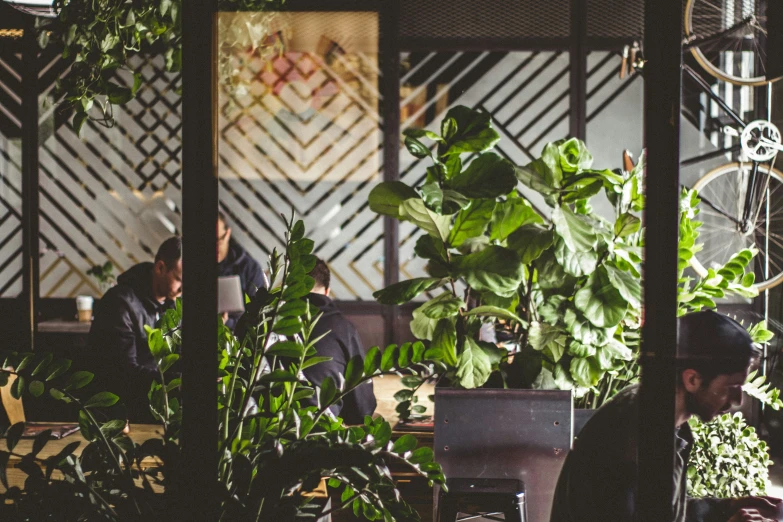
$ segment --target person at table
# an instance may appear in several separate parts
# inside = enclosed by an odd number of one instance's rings
[[[730,499],[686,498],[688,460],[693,447],[693,436],[687,420],[694,415],[706,423],[742,402],[742,386],[746,379],[749,366],[758,353],[747,331],[733,319],[712,311],[701,311],[678,318],[678,375],[673,432],[677,449],[673,471],[674,477],[673,522],[731,522],[776,520],[775,515],[780,499],[768,497],[747,497]],[[578,435],[561,471],[553,502],[551,522],[593,522],[598,521],[633,522],[637,513],[637,483],[645,478],[638,476],[638,418],[639,412],[638,385],[623,390],[596,412]]]
[[[232,229],[228,225],[225,215],[219,211],[217,226],[217,250],[218,276],[226,276],[239,275],[243,293],[250,297],[254,297],[258,288],[268,288],[267,279],[259,263],[240,245],[232,237]],[[237,312],[224,316],[225,325],[233,330],[242,314]]]
[[[96,307],[88,341],[90,352],[95,362],[96,381],[101,384],[104,390],[117,394],[128,409],[128,417],[131,422],[148,422],[153,420],[149,410],[148,392],[152,381],[158,379],[159,371],[149,349],[145,325],[154,326],[160,317],[166,310],[175,306],[175,301],[182,293],[182,242],[180,237],[176,236],[165,240],[160,246],[153,262],[141,262],[117,277],[117,285],[107,291]]]
[[[305,377],[315,386],[320,386],[326,377],[331,377],[337,385],[344,377],[348,362],[355,356],[365,357],[365,352],[361,339],[354,325],[344,317],[330,297],[330,271],[324,260],[318,259],[315,266],[309,275],[315,280],[315,286],[307,298],[312,305],[318,307],[322,315],[314,327],[311,338],[317,338],[322,335],[327,334],[315,344],[317,356],[332,357],[330,361],[319,363],[304,370]],[[363,424],[365,415],[372,415],[377,407],[372,380],[360,385],[342,400],[331,407],[332,413],[342,418],[345,424]]]

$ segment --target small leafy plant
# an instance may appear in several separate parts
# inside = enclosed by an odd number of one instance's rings
[[[93,277],[97,280],[102,291],[104,291],[116,284],[116,279],[114,275],[114,266],[110,261],[106,261],[103,265],[98,264],[93,266],[85,273],[88,275]]]
[[[694,417],[689,420],[694,437],[694,444],[687,471],[689,496],[726,498],[761,495],[765,494],[768,483],[768,467],[772,464],[766,443],[758,438],[754,428],[747,425],[740,412],[733,414],[728,413],[721,415],[709,423],[704,424]]]

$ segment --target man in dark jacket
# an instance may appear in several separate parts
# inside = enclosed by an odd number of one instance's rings
[[[231,238],[232,229],[228,225],[224,214],[219,211],[217,227],[217,248],[218,276],[224,276],[239,275],[243,293],[251,297],[255,296],[257,288],[268,288],[267,279],[259,263],[249,255],[247,251]],[[226,325],[233,330],[242,313],[235,313],[229,315],[225,321]]]
[[[154,326],[162,314],[169,308],[173,307],[182,290],[182,243],[180,237],[172,237],[161,245],[153,262],[143,262],[132,267],[117,278],[117,285],[109,290],[98,303],[89,336],[88,344],[95,359],[97,380],[105,389],[118,395],[127,407],[129,420],[137,422],[151,421],[147,396],[152,381],[158,378],[158,368],[150,352],[144,325]]]
[[[330,297],[330,270],[323,260],[319,259],[309,275],[315,279],[315,285],[308,297],[310,303],[319,308],[322,314],[313,330],[312,337],[317,338],[325,333],[330,332],[315,345],[318,356],[332,357],[330,361],[319,363],[304,370],[305,377],[313,384],[319,386],[326,377],[331,377],[337,385],[343,380],[347,365],[352,357],[357,356],[365,357],[365,351],[356,328],[344,317]],[[332,406],[331,412],[342,418],[345,424],[363,424],[365,415],[372,415],[376,407],[372,381],[368,381],[346,396],[343,401]]]
[[[746,379],[749,365],[756,352],[748,332],[734,320],[710,310],[685,315],[678,320],[679,371],[673,428],[677,451],[673,469],[674,492],[672,522],[771,522],[781,500],[769,497],[748,497],[729,499],[702,498],[692,499],[686,496],[688,462],[694,442],[688,420],[694,414],[706,423],[742,401],[742,386]],[[561,471],[553,502],[551,522],[634,522],[637,514],[637,483],[645,477],[638,477],[638,386],[632,386],[622,391],[596,412],[578,435]]]

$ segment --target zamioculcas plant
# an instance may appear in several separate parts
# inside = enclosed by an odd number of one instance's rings
[[[393,441],[391,425],[382,418],[366,417],[362,426],[346,426],[329,409],[355,388],[380,375],[404,371],[430,376],[432,367],[423,363],[425,347],[419,342],[369,350],[364,361],[358,357],[350,359],[342,382],[327,378],[316,388],[302,377],[301,370],[328,360],[317,355],[312,330],[319,317],[306,299],[315,282],[307,275],[314,265],[313,241],[305,237],[304,224],[287,220],[285,250],[272,252],[269,269],[273,290],[258,290],[241,322],[244,332],[239,339],[216,318],[219,331],[217,348],[219,434],[217,452],[219,460],[214,492],[222,501],[219,520],[291,521],[301,517],[321,516],[347,507],[370,520],[419,520],[419,514],[402,498],[388,466],[401,465],[431,482],[444,485],[445,479],[430,447],[419,447],[415,437],[407,434]],[[159,379],[149,388],[150,411],[161,424],[161,435],[138,446],[124,431],[124,412],[110,410],[120,399],[115,395],[103,392],[80,398],[81,391],[94,377],[88,372],[67,373],[71,361],[53,360],[51,354],[12,354],[3,367],[14,366],[15,370],[0,370],[0,383],[12,374],[18,375],[12,393],[39,396],[45,392],[77,408],[81,435],[88,443],[79,457],[73,453],[84,441],[75,440],[58,454],[43,460],[36,456],[47,446],[49,432],[37,437],[31,454],[14,454],[23,424],[12,426],[7,435],[7,451],[0,451],[0,480],[7,490],[0,494],[0,511],[10,520],[97,520],[160,519],[173,504],[168,487],[179,462],[182,408],[177,397],[182,378],[172,373],[180,354],[182,302],[166,312],[157,326],[147,328],[150,350],[159,368]],[[21,460],[20,468],[29,478],[22,484],[9,487],[5,471],[11,454]],[[310,493],[324,480],[337,496],[328,512]],[[155,467],[141,467],[144,458],[154,456]]]

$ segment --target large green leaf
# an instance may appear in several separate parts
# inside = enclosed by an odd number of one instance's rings
[[[565,242],[559,238],[554,251],[555,257],[566,273],[576,277],[580,277],[591,274],[595,271],[598,261],[599,255],[596,251],[580,252],[575,252],[569,249]]]
[[[570,368],[570,373],[575,383],[580,386],[590,388],[598,384],[598,382],[603,374],[596,361],[592,359],[578,358],[571,359]]]
[[[486,152],[481,154],[472,161],[467,168],[454,176],[450,181],[450,187],[472,198],[495,198],[509,193],[516,187],[517,181],[514,164],[493,152]]]
[[[458,368],[456,375],[461,386],[467,389],[472,389],[483,385],[487,380],[491,372],[491,364],[490,359],[481,347],[471,338],[467,336],[463,350],[459,357]]]
[[[433,334],[431,343],[424,355],[426,360],[439,361],[452,368],[457,366],[458,362],[456,351],[456,343],[457,337],[455,325],[451,319],[441,319],[436,324]]]
[[[427,207],[435,211],[436,213],[441,214],[443,209],[444,194],[438,182],[433,181],[423,185],[419,190],[421,196]]]
[[[444,241],[448,239],[451,219],[448,215],[444,216],[438,214],[426,207],[424,200],[417,198],[404,200],[400,205],[399,209],[400,218],[410,222],[414,224],[425,231],[429,234]]]
[[[431,260],[436,260],[440,262],[446,263],[448,259],[444,242],[437,238],[427,235],[420,235],[415,245],[414,252],[420,258]]]
[[[507,200],[496,205],[492,215],[490,239],[502,241],[522,226],[536,223],[540,224],[544,222],[528,201],[523,198],[508,198]]]
[[[551,230],[535,225],[527,225],[519,228],[510,235],[507,242],[508,247],[518,253],[523,264],[527,265],[539,258],[543,252],[553,244],[554,238],[554,234]]]
[[[524,322],[517,315],[505,309],[494,306],[484,305],[472,309],[464,314],[464,316],[471,316],[494,317],[506,320],[515,321],[519,323]]]
[[[614,225],[614,234],[618,237],[625,237],[638,231],[641,226],[641,220],[637,217],[629,213],[625,213],[618,218]]]
[[[373,297],[381,304],[403,304],[413,299],[423,292],[427,291],[442,284],[443,280],[439,278],[417,278],[396,283],[373,293]]]
[[[455,125],[449,124],[450,128],[444,129],[453,134],[449,140],[448,148],[445,154],[451,155],[469,152],[481,152],[491,148],[499,141],[500,136],[491,126],[490,114],[463,106],[457,106],[450,109],[443,120],[452,119]],[[456,132],[451,131],[450,127],[456,127]]]
[[[444,292],[422,305],[418,310],[431,319],[441,319],[451,317],[458,314],[460,308],[464,308],[465,304],[463,300],[448,292]]]
[[[604,266],[610,282],[620,293],[625,300],[634,308],[640,308],[642,301],[642,287],[640,279],[635,277],[631,274],[606,264]]]
[[[546,167],[541,160],[537,160],[525,166],[519,166],[515,168],[515,174],[518,180],[528,187],[545,196],[556,193],[556,188],[551,183],[546,175]]]
[[[607,344],[603,348],[615,358],[627,361],[633,359],[633,353],[631,349],[621,342],[615,338],[611,338]]]
[[[560,188],[563,178],[563,174],[560,163],[560,153],[558,145],[561,142],[550,142],[545,145],[540,158],[533,162],[543,175],[546,182],[550,187]]]
[[[583,141],[576,138],[572,138],[559,144],[558,147],[560,167],[564,173],[574,173],[590,168],[593,162],[593,158]]]
[[[585,344],[596,346],[601,346],[605,345],[614,333],[614,328],[607,329],[599,328],[593,325],[579,312],[569,308],[564,315],[564,321],[566,328],[576,341]]]
[[[566,273],[563,267],[559,264],[551,251],[546,251],[535,261],[534,265],[538,272],[538,283],[541,288],[545,290],[551,290],[565,288],[572,288],[575,282],[575,278]]]
[[[84,408],[103,408],[111,406],[115,404],[119,401],[119,397],[116,395],[109,392],[99,392],[88,399],[84,404]]]
[[[464,278],[470,287],[479,291],[488,291],[503,297],[510,297],[514,295],[524,276],[524,268],[517,254],[512,250],[497,246],[490,246],[482,251],[463,256],[453,257],[452,264],[456,276]]]
[[[581,311],[590,322],[596,326],[605,328],[615,326],[623,319],[628,307],[628,303],[611,283],[605,269],[602,265],[589,278],[586,285],[575,294],[574,303],[577,309]]]
[[[376,213],[402,219],[400,212],[400,204],[405,200],[419,197],[416,191],[411,187],[400,181],[381,182],[373,188],[368,197],[369,208]]]
[[[569,249],[575,252],[587,252],[593,250],[597,243],[597,236],[593,226],[582,217],[574,213],[567,207],[558,206],[553,210],[552,217],[552,221],[558,234],[562,237]]]
[[[528,341],[531,347],[538,351],[548,350],[554,362],[558,362],[564,353],[567,340],[565,333],[561,328],[544,323],[534,322],[530,326],[528,336]]]
[[[455,247],[459,247],[466,239],[482,235],[490,221],[496,204],[494,200],[486,199],[479,199],[471,201],[470,205],[458,213],[448,238],[448,243]]]
[[[413,318],[410,324],[411,332],[417,339],[426,340],[432,340],[438,320],[429,318],[418,308],[413,310],[412,315]]]

